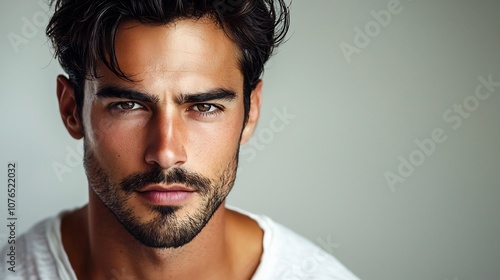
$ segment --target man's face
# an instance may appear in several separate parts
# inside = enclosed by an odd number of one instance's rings
[[[202,229],[227,196],[234,182],[237,166],[238,152],[244,117],[243,94],[243,76],[239,66],[237,47],[215,24],[206,19],[198,20],[180,20],[168,25],[158,26],[149,26],[134,22],[126,22],[121,25],[116,37],[116,53],[120,67],[134,82],[122,80],[102,65],[98,69],[99,78],[86,82],[83,110],[83,124],[85,128],[85,149],[84,164],[91,188],[103,203],[135,238],[147,246],[159,248],[179,247],[192,240]]]

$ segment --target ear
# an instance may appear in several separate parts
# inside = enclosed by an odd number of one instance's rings
[[[245,143],[249,140],[253,133],[257,125],[258,120],[260,113],[260,109],[262,94],[262,89],[263,83],[261,79],[259,81],[254,89],[251,93],[250,100],[250,108],[248,118],[246,125],[243,130],[240,142],[241,145]]]
[[[73,88],[71,84],[67,78],[61,75],[57,76],[57,96],[59,105],[59,109],[63,123],[71,136],[76,139],[80,139],[84,136],[83,133],[83,127],[80,122],[78,115],[75,93]]]

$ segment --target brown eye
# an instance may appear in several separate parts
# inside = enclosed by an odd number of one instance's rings
[[[195,107],[196,110],[200,112],[210,112],[212,107],[214,107],[213,105],[207,104],[196,104]]]
[[[143,106],[135,102],[129,101],[125,101],[127,102],[122,102],[118,103],[115,105],[118,109],[126,111],[129,111],[137,109],[143,108]]]
[[[193,104],[188,110],[196,112],[198,118],[199,117],[212,117],[216,116],[224,111],[224,108],[220,106],[208,103],[200,103],[196,104]]]
[[[121,108],[125,110],[129,110],[133,108],[134,107],[134,103],[132,102],[125,102],[121,104]]]

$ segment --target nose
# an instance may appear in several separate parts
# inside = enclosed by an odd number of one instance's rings
[[[186,162],[187,158],[185,147],[185,132],[186,128],[181,116],[175,116],[175,114],[161,113],[163,114],[158,114],[148,123],[147,144],[145,155],[145,162],[151,165],[157,165],[165,170],[175,166],[180,166]]]

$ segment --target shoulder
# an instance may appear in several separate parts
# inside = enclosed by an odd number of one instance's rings
[[[252,280],[277,279],[289,279],[293,280],[306,279],[331,279],[354,280],[359,279],[346,268],[334,257],[310,241],[284,226],[275,222],[267,216],[257,215],[232,207],[230,207],[234,210],[246,215],[255,220],[264,231],[263,252],[259,266]]]
[[[54,216],[41,221],[35,225],[29,230],[12,241],[11,244],[7,243],[1,250],[1,255],[0,257],[1,263],[6,265],[0,266],[0,278],[9,280],[22,279],[60,279],[59,268],[61,264],[61,249],[64,253],[60,239],[60,216]]]

